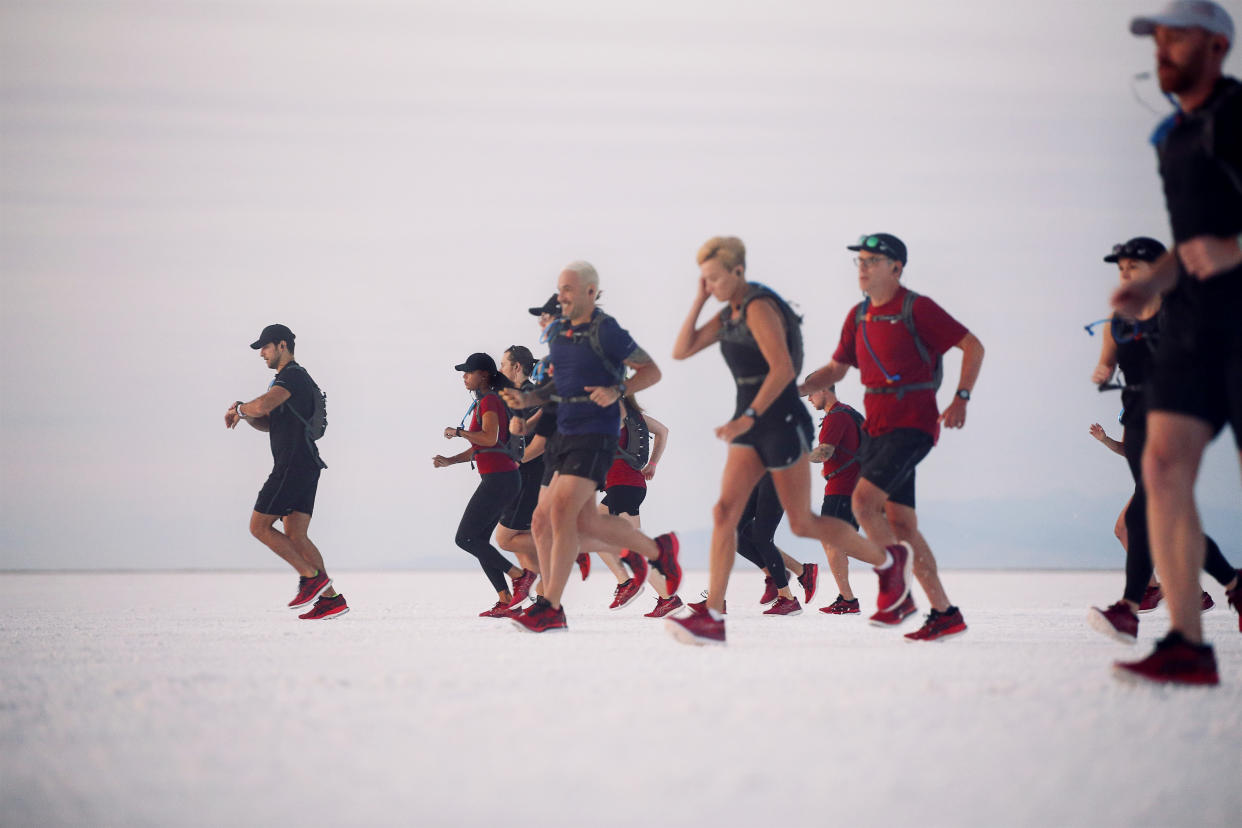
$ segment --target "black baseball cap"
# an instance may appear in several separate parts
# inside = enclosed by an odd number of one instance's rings
[[[272,324],[265,327],[256,341],[251,343],[250,347],[257,350],[270,343],[277,343],[284,341],[291,345],[295,343],[295,336],[291,330],[286,326],[282,324]]]
[[[1114,245],[1111,253],[1102,259],[1107,263],[1115,263],[1124,257],[1152,263],[1166,252],[1166,247],[1158,240],[1148,237],[1135,237],[1124,243]]]
[[[847,250],[858,251],[868,251],[886,256],[903,264],[907,264],[907,250],[905,244],[894,235],[886,233],[874,233],[861,236],[856,244],[847,246]]]
[[[557,294],[554,293],[542,306],[529,308],[529,313],[534,316],[539,316],[543,314],[547,314],[557,316],[561,315],[561,307],[557,298]]]
[[[498,373],[496,363],[490,355],[476,352],[471,354],[466,361],[455,366],[455,370],[463,372],[472,372],[478,370],[487,370],[489,374],[494,375]]]

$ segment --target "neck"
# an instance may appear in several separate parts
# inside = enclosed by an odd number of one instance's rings
[[[595,306],[593,303],[581,310],[575,310],[575,314],[570,320],[570,325],[576,325],[584,323],[590,320],[595,310]]]
[[[728,302],[735,310],[740,308],[745,298],[749,285],[749,283],[743,279],[734,293],[729,297]]]
[[[291,354],[285,353],[278,361],[276,368],[277,371],[283,370],[286,366],[295,361]]]
[[[867,292],[871,300],[872,305],[881,305],[885,304],[893,299],[900,289],[901,285],[898,282],[891,285],[880,288],[873,288]]]
[[[1177,95],[1179,104],[1184,111],[1191,112],[1201,107],[1211,95],[1220,76],[1220,72],[1207,75],[1190,89]]]

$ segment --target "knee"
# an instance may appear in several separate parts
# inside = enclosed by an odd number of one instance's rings
[[[1143,453],[1141,464],[1144,484],[1148,492],[1162,492],[1169,487],[1180,485],[1187,479],[1193,480],[1193,465],[1185,455],[1174,450],[1165,443],[1153,440],[1147,444]]]
[[[787,517],[790,529],[796,536],[803,537],[808,537],[815,534],[814,517],[809,511],[796,511],[787,513]]]
[[[455,544],[460,548],[466,551],[471,551],[473,543],[473,537],[471,532],[464,528],[459,528],[455,536]]]
[[[264,522],[256,516],[250,521],[249,530],[252,536],[258,539],[263,540],[272,529],[271,525]]]
[[[714,505],[712,509],[712,516],[714,525],[719,526],[736,526],[740,518],[740,509],[737,504],[733,503],[724,499],[720,499]]]
[[[902,517],[896,517],[889,515],[889,523],[898,539],[904,541],[911,541],[917,534],[917,521],[912,520]]]
[[[869,515],[883,510],[885,499],[880,496],[884,494],[878,489],[873,491],[856,488],[851,497],[851,507],[856,517],[865,514]]]

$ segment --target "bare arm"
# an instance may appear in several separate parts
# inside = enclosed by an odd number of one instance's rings
[[[961,374],[957,389],[969,391],[973,389],[980,371],[984,356],[984,347],[978,338],[969,332],[954,346],[963,350]],[[941,415],[939,419],[946,428],[961,428],[965,425],[967,400],[955,396],[952,402]]]
[[[747,324],[768,366],[768,371],[750,406],[761,416],[770,407],[786,386],[795,380],[796,376],[786,343],[783,322],[778,312],[769,299],[759,299],[751,302],[747,310]],[[717,437],[728,442],[753,427],[755,420],[749,416],[743,415],[716,429]]]
[[[262,395],[248,402],[236,403],[226,415],[226,427],[233,428],[244,418],[254,428],[260,431],[267,432],[270,428],[269,414],[289,399],[291,395],[289,391],[283,387],[274,385]]]
[[[432,458],[434,468],[441,468],[469,461],[473,454],[473,449],[469,448],[464,451],[456,455],[450,456],[436,455]]]
[[[1089,430],[1091,435],[1116,454],[1123,456],[1125,455],[1124,442],[1114,440],[1108,436],[1100,424],[1094,423]]]
[[[821,443],[812,450],[809,455],[810,461],[816,463],[822,463],[832,458],[835,453],[836,446],[832,444]]]
[[[1112,307],[1121,312],[1136,317],[1145,305],[1158,295],[1162,295],[1172,289],[1176,283],[1178,270],[1177,258],[1173,251],[1168,251],[1155,262],[1149,274],[1144,278],[1137,278],[1123,284],[1113,291],[1110,301]]]
[[[497,445],[499,432],[499,419],[494,411],[485,411],[482,416],[481,430],[469,431],[456,427],[447,427],[444,432],[444,436],[448,439],[459,436],[468,440],[474,446],[489,448]]]
[[[643,416],[652,435],[652,445],[648,463],[642,470],[643,477],[649,481],[653,478],[658,464],[664,452],[667,445],[669,430],[663,423],[650,416]]]
[[[1091,376],[1091,380],[1098,385],[1107,382],[1112,376],[1117,364],[1117,346],[1111,331],[1111,325],[1104,327],[1099,361]]]
[[[825,389],[842,380],[851,366],[838,362],[834,360],[808,375],[798,389],[799,393],[804,396],[818,390]]]
[[[657,383],[662,377],[661,371],[648,354],[641,347],[637,347],[623,363],[634,371],[625,381],[626,393],[635,393],[650,387]],[[619,386],[583,386],[592,400],[601,407],[606,407],[618,401],[623,396]]]
[[[531,461],[543,455],[546,447],[547,438],[542,435],[535,435],[527,442],[521,462],[526,463]]]
[[[720,328],[720,318],[714,313],[702,327],[696,327],[698,318],[710,295],[704,279],[700,277],[695,299],[674,343],[673,358],[677,360],[683,360],[708,347],[714,343]]]

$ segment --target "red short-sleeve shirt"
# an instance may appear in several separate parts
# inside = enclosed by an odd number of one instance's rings
[[[860,437],[854,417],[849,413],[853,409],[838,402],[827,412],[821,424],[818,439],[818,444],[829,444],[836,447],[832,457],[823,464],[822,473],[826,480],[824,495],[851,495],[859,478],[860,466],[856,457],[860,441]],[[845,470],[831,479],[827,479],[829,475],[848,464]]]
[[[902,377],[896,385],[929,381],[933,378],[934,368],[921,359],[913,338],[902,321],[864,322],[867,342],[863,338],[863,326],[855,325],[856,305],[847,315],[833,360],[859,368],[862,384],[869,390],[864,399],[868,434],[877,436],[902,428],[917,428],[939,439],[939,412],[934,391],[929,389],[912,391],[900,398],[894,393],[871,393],[869,389],[890,386],[885,374]],[[913,304],[912,313],[915,328],[933,357],[941,355],[958,344],[969,331],[928,297],[919,295]],[[888,303],[870,308],[867,316],[899,316],[907,290],[903,286]],[[876,362],[877,357],[884,370]]]
[[[503,446],[509,438],[508,421],[508,412],[497,394],[486,394],[474,407],[468,431],[482,431],[482,414],[489,411],[496,414],[499,423],[498,446]],[[498,451],[482,451],[475,445],[472,457],[480,474],[486,474],[516,470],[519,466],[510,456]]]

